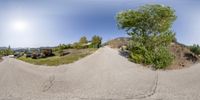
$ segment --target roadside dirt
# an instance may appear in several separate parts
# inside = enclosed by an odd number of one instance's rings
[[[171,66],[170,66],[166,69],[180,69],[184,68],[189,67],[197,63],[199,63],[200,59],[199,61],[200,58],[191,52],[188,47],[185,46],[179,43],[172,43],[169,48],[169,49],[171,52],[175,57],[175,58]]]

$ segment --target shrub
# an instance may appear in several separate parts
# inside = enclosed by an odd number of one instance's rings
[[[42,57],[46,57],[53,56],[53,52],[52,49],[41,49],[41,51]]]
[[[83,47],[78,43],[76,42],[71,46],[75,49],[81,49]]]
[[[0,51],[0,55],[4,56],[13,55],[14,53],[15,52],[11,49],[10,45],[8,48],[1,50]]]
[[[130,57],[129,59],[134,62],[137,63],[142,63],[146,65],[154,65],[152,66],[156,69],[161,69],[165,68],[171,64],[174,58],[174,57],[169,51],[166,47],[162,47],[162,46],[152,50],[151,52],[151,50],[147,50],[146,47],[142,46],[135,46],[129,51],[131,51],[130,53]]]
[[[194,44],[194,45],[190,47],[190,52],[191,50],[194,54],[199,55],[200,55],[200,46],[198,44]]]
[[[33,59],[37,59],[39,56],[39,54],[37,53],[33,53],[31,57]]]
[[[69,44],[65,45],[67,44],[60,44],[60,45],[54,48],[53,47],[53,51],[58,51],[66,49],[69,49],[73,47]]]
[[[157,69],[161,69],[165,68],[171,64],[174,59],[174,57],[169,51],[166,47],[160,47],[156,49],[154,53],[155,55],[153,60],[154,68]]]

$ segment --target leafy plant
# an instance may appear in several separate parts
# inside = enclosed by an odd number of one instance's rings
[[[145,5],[136,10],[129,10],[121,12],[117,14],[117,23],[119,28],[121,29],[125,29],[127,33],[127,34],[131,36],[131,41],[128,47],[130,52],[130,59],[136,63],[151,64],[157,69],[160,68],[164,68],[169,65],[173,58],[169,52],[167,48],[171,42],[175,39],[175,34],[171,29],[172,24],[175,20],[176,18],[175,11],[171,8],[167,6],[159,5]]]
[[[88,41],[86,37],[84,36],[80,38],[79,43],[83,45],[88,43]]]
[[[92,41],[90,42],[92,42],[90,47],[97,48],[99,48],[100,47],[102,42],[101,43],[102,39],[100,36],[95,35],[95,36],[92,37]]]
[[[161,69],[165,68],[171,64],[174,58],[174,56],[170,53],[166,47],[160,47],[156,49],[154,54],[155,54],[154,58],[155,57],[153,60],[154,67],[157,69]]]
[[[10,45],[8,48],[1,50],[0,51],[0,55],[2,56],[6,56],[14,54],[14,52],[11,48]]]
[[[81,43],[76,42],[71,46],[75,49],[81,49],[83,47],[79,44]]]
[[[198,44],[194,44],[194,45],[190,47],[190,50],[197,55],[200,55],[200,46]]]

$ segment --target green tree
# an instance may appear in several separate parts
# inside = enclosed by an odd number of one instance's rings
[[[99,36],[96,35],[92,37],[91,46],[94,48],[99,48],[100,47],[102,42],[102,38]]]
[[[198,44],[194,44],[194,45],[190,47],[190,52],[191,50],[194,54],[199,55],[200,55],[200,46]]]
[[[9,45],[8,48],[4,50],[3,51],[3,55],[7,56],[10,55],[14,54],[14,52]]]
[[[88,42],[88,41],[86,37],[84,36],[80,38],[79,42],[81,45],[89,43]]]
[[[81,47],[80,43],[76,42],[74,43],[73,43],[72,47],[75,49],[82,49],[82,45]]]
[[[162,60],[166,60],[165,59],[159,60],[161,61],[156,60],[158,56],[160,57],[172,59],[172,55],[165,55],[169,53],[169,52],[166,47],[174,40],[175,40],[175,34],[171,29],[171,27],[173,23],[176,19],[175,11],[171,8],[167,6],[161,5],[156,5],[149,5],[141,6],[139,9],[135,10],[129,10],[118,13],[116,19],[117,17],[117,23],[119,28],[122,29],[126,30],[127,34],[131,36],[132,38],[129,46],[130,54],[130,59],[138,63],[152,64],[158,68],[164,68],[161,64]],[[163,51],[166,53],[161,53],[164,55],[155,54],[156,51]],[[167,60],[170,61],[162,65],[166,66],[165,67],[169,65],[172,60]],[[165,57],[165,56],[169,56],[170,57]],[[160,53],[162,52],[158,52],[156,53]]]

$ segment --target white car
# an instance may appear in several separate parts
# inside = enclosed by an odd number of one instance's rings
[[[14,58],[14,55],[10,55],[7,57],[11,58]]]

